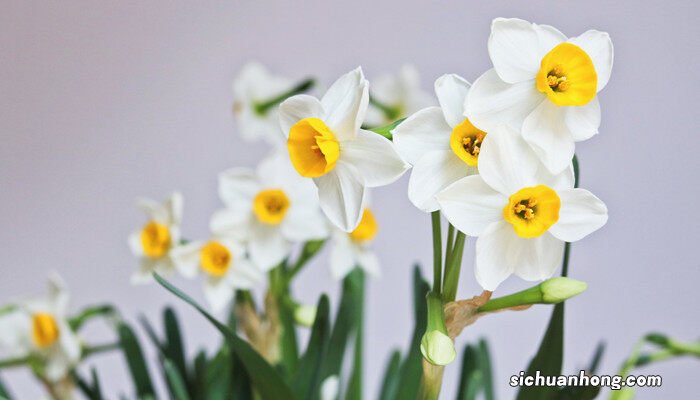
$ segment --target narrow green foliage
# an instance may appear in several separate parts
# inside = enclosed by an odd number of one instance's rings
[[[268,400],[287,399],[292,400],[296,398],[289,386],[283,380],[277,371],[269,364],[246,342],[239,338],[237,334],[231,331],[228,327],[217,320],[206,311],[190,297],[157,274],[153,274],[156,281],[169,291],[184,301],[192,306],[214,326],[226,339],[232,351],[242,362],[257,392],[263,400]]]
[[[364,326],[363,322],[364,310],[364,288],[365,280],[364,273],[360,268],[356,268],[352,273],[357,274],[358,286],[358,291],[357,296],[353,297],[354,303],[353,308],[355,323],[355,340],[353,350],[353,361],[351,373],[348,384],[345,400],[362,400],[363,374],[363,361],[364,339]]]
[[[185,384],[189,381],[189,373],[186,362],[185,351],[179,324],[176,313],[172,308],[168,307],[164,312],[163,316],[164,322],[165,332],[164,355],[166,359],[170,361],[177,370],[182,379]]]
[[[475,400],[482,387],[482,375],[479,366],[479,353],[475,347],[471,345],[467,345],[464,350],[462,364],[460,380],[458,391],[457,400]]]
[[[92,319],[96,317],[110,317],[116,315],[116,311],[113,306],[109,305],[103,305],[97,306],[89,307],[83,310],[76,316],[69,319],[68,323],[72,330],[75,331],[79,330],[85,323]]]
[[[0,400],[10,400],[13,399],[1,378],[0,381]]]
[[[393,140],[392,130],[405,120],[405,118],[404,118],[397,120],[390,124],[385,126],[370,129],[371,131],[381,135],[390,140]]]
[[[167,382],[174,400],[188,400],[190,399],[184,378],[181,374],[176,365],[170,360],[166,358],[163,361],[163,366]]]
[[[101,387],[97,373],[94,367],[91,370],[91,382],[87,382],[80,376],[75,372],[72,373],[72,376],[77,385],[78,389],[82,392],[85,397],[90,400],[103,400],[104,398],[102,394]],[[1,395],[0,399],[2,399]]]
[[[389,400],[394,399],[398,390],[400,368],[401,366],[401,352],[397,350],[393,352],[387,364],[383,375],[382,384],[379,397],[379,400]]]
[[[138,397],[142,398],[150,396],[155,398],[155,393],[144,357],[139,342],[130,326],[123,322],[120,322],[117,329],[123,353]]]
[[[292,382],[292,387],[299,399],[313,399],[317,397],[321,381],[321,366],[327,352],[330,337],[329,302],[327,296],[323,295],[320,299],[317,308],[316,318],[311,333],[305,353],[299,363],[299,367],[294,375]]]

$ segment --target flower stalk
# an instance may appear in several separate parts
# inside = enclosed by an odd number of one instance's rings
[[[433,293],[440,294],[442,290],[441,288],[442,276],[442,247],[440,211],[435,211],[431,213],[432,232],[433,244],[433,287],[432,289]]]
[[[313,78],[309,78],[302,81],[298,84],[289,90],[275,97],[265,101],[255,104],[254,108],[257,115],[265,116],[269,110],[274,107],[278,105],[285,100],[290,97],[298,94],[303,93],[311,89],[315,85],[315,81]]]
[[[547,280],[535,286],[525,290],[505,296],[493,299],[489,301],[478,309],[479,312],[491,312],[516,307],[535,304],[555,304],[560,303],[585,291],[587,287],[587,283],[573,279],[564,277],[555,277]]]
[[[461,269],[461,265],[466,236],[464,233],[458,231],[452,244],[448,243],[449,250],[445,263],[445,274],[444,281],[443,300],[446,302],[454,301],[456,298],[457,291]]]

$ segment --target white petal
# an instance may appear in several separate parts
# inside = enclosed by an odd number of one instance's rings
[[[564,241],[573,242],[579,240],[603,226],[607,222],[608,216],[607,208],[603,202],[587,190],[581,189],[571,189],[558,192],[561,202],[561,207],[559,215],[559,220],[548,230],[559,239]]]
[[[210,229],[213,234],[217,236],[231,236],[241,240],[247,240],[250,233],[250,226],[254,217],[249,209],[238,207],[231,209],[222,209],[215,212],[210,219]]]
[[[468,175],[477,173],[476,168],[467,165],[450,150],[438,150],[426,153],[413,168],[409,182],[408,191],[408,196],[411,202],[418,208],[426,212],[431,212],[439,209],[440,207],[435,197],[439,192],[456,181]]]
[[[492,23],[490,36],[488,42],[488,50],[495,69],[502,80],[511,83],[515,83],[533,79],[538,72],[542,56],[540,48],[540,40],[537,32],[532,24],[524,20],[516,19],[495,18]]]
[[[228,207],[234,209],[239,207],[251,209],[254,196],[259,192],[261,188],[256,175],[254,171],[246,168],[233,168],[219,174],[218,180],[219,184],[218,189],[219,195],[223,203]]]
[[[573,164],[571,164],[563,171],[557,174],[553,174],[542,164],[536,173],[534,181],[538,184],[542,184],[548,186],[556,191],[570,189],[574,187],[575,181],[575,177],[573,168]]]
[[[576,107],[565,107],[565,123],[575,141],[581,141],[586,140],[597,134],[601,119],[601,114],[600,105],[597,97],[585,105]]]
[[[291,243],[286,240],[282,234],[278,226],[268,225],[261,223],[252,224],[250,243],[249,241],[249,249],[252,260],[261,270],[266,271],[270,270],[279,264],[288,256],[291,249]]]
[[[30,340],[31,324],[31,320],[29,314],[23,310],[16,309],[0,315],[0,332],[3,332],[0,336],[0,354],[3,358],[16,357],[22,357],[27,355],[33,345]]]
[[[476,242],[476,262],[475,269],[477,282],[486,290],[494,291],[500,283],[513,273],[527,280],[539,280],[551,277],[559,264],[563,253],[563,242],[555,238],[547,232],[536,238],[529,239],[519,237],[509,223],[502,221],[488,226]]]
[[[479,171],[481,176],[487,184],[497,191],[507,196],[511,195],[524,187],[536,185],[535,179],[537,171],[541,168],[541,164],[534,152],[517,132],[505,126],[501,126],[489,133],[484,140],[479,157]]]
[[[488,226],[503,219],[503,209],[508,201],[506,197],[489,187],[479,175],[464,177],[448,187],[437,195],[441,210],[451,224],[461,231],[470,236],[480,236]]]
[[[352,241],[345,232],[336,232],[334,239],[333,246],[331,250],[329,262],[332,276],[337,280],[341,280],[354,269],[357,263],[356,255],[354,251]]]
[[[602,32],[594,30],[590,30],[575,38],[571,38],[570,42],[582,48],[592,59],[598,78],[597,91],[602,90],[606,85],[610,77],[613,65],[614,51],[612,42],[607,32]]]
[[[465,112],[471,123],[477,127],[488,132],[502,124],[507,124],[519,131],[523,121],[542,101],[546,100],[546,95],[537,91],[534,80],[525,81],[515,84],[507,83],[500,79],[495,70],[491,69],[478,78],[472,85],[465,103]]]
[[[145,198],[141,198],[136,200],[136,206],[142,210],[147,215],[149,219],[154,220],[160,223],[169,224],[169,215],[168,211],[162,204],[150,199]]]
[[[514,260],[508,256],[508,244],[517,237],[511,225],[504,221],[500,221],[489,225],[482,233],[477,240],[476,245],[475,278],[481,287],[486,290],[493,291],[509,276],[513,273],[515,266]]]
[[[143,248],[140,237],[141,231],[134,231],[129,235],[128,242],[129,247],[133,255],[139,257],[143,255]]]
[[[322,118],[324,113],[320,101],[312,96],[302,94],[290,97],[280,104],[278,109],[280,125],[285,137],[288,137],[291,127],[299,121],[306,118]]]
[[[200,263],[200,253],[203,243],[198,241],[194,241],[187,244],[175,247],[171,251],[171,257],[176,268],[180,274],[187,278],[193,278],[198,274]]]
[[[367,248],[362,248],[357,254],[357,261],[359,265],[366,273],[375,278],[377,278],[381,276],[380,262],[376,254],[372,251]]]
[[[140,285],[149,283],[153,282],[153,278],[152,274],[156,269],[157,264],[158,266],[158,260],[153,259],[146,257],[140,258],[140,265],[138,269],[131,275],[130,282],[133,285]]]
[[[385,137],[370,131],[360,130],[354,140],[342,141],[340,144],[340,159],[344,162],[353,165],[363,179],[364,184],[368,187],[374,187],[386,185],[392,183],[402,176],[409,166],[401,157],[397,152],[392,143]]]
[[[233,288],[250,289],[258,285],[264,281],[265,277],[264,273],[254,266],[248,258],[234,260],[234,263],[224,278],[231,286]]]
[[[204,284],[204,294],[206,299],[215,313],[218,313],[224,310],[226,306],[233,300],[234,290],[225,279],[217,278],[209,278]]]
[[[339,160],[334,169],[325,175],[314,180],[318,188],[319,198],[321,208],[325,214],[333,224],[344,231],[349,232],[356,228],[359,223],[364,208],[365,194],[365,189],[362,178],[354,167]]]
[[[72,365],[76,365],[80,359],[81,355],[81,348],[80,341],[76,334],[71,329],[66,321],[61,321],[59,324],[59,343],[61,350],[69,363]]]
[[[363,122],[369,100],[368,89],[369,85],[363,74],[362,69],[359,67],[354,70],[340,77],[328,90],[321,100],[322,107],[325,113],[325,122],[340,140],[345,140],[354,137]]]
[[[446,122],[442,110],[438,107],[429,107],[419,111],[408,118],[400,124],[392,131],[393,141],[399,154],[410,163],[415,165],[418,161],[425,153],[436,150],[449,150],[450,146],[449,142],[452,129]]]
[[[517,238],[521,240],[516,242],[519,246],[514,245],[515,250],[519,255],[515,269],[514,274],[525,280],[530,281],[544,280],[550,278],[561,264],[564,248],[564,242],[556,238],[548,232],[546,232],[538,237],[530,239]]]
[[[545,166],[553,173],[558,173],[562,171],[571,164],[575,149],[575,142],[564,120],[566,109],[558,106],[549,101],[545,101],[540,104],[525,120],[523,124],[522,135]]]
[[[453,127],[463,122],[465,118],[464,113],[464,104],[471,85],[463,78],[455,74],[446,74],[437,79],[435,83],[435,90],[441,109],[448,124]]]
[[[326,238],[329,234],[327,221],[325,217],[317,207],[317,203],[313,203],[310,208],[307,204],[292,204],[284,220],[281,224],[281,232],[286,239],[293,242],[301,242],[309,240],[318,240]]]
[[[169,218],[169,224],[173,224],[177,225],[181,224],[184,205],[184,200],[182,194],[178,192],[174,192],[165,202],[164,205],[168,212]]]
[[[540,62],[544,55],[548,52],[562,42],[567,41],[567,37],[561,32],[557,29],[551,26],[547,25],[541,25],[533,24],[534,28],[538,35],[540,47]]]

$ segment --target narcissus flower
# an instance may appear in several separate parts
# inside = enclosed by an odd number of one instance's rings
[[[270,143],[282,145],[284,141],[284,137],[279,129],[277,106],[262,109],[261,105],[290,90],[293,86],[293,82],[289,79],[271,74],[264,66],[256,62],[250,62],[244,66],[233,82],[233,116],[242,137],[249,141],[264,139]]]
[[[392,131],[393,139],[399,154],[413,166],[408,191],[409,198],[414,205],[424,211],[431,212],[440,208],[434,195],[460,178],[478,173],[478,161],[480,148],[487,133],[472,125],[463,114],[463,106],[471,85],[462,78],[452,73],[438,78],[435,83],[435,91],[441,107],[431,107],[421,110],[407,119]]]
[[[49,282],[49,293],[44,297],[38,298],[19,304],[9,312],[0,315],[0,352],[11,357],[30,357],[32,363],[38,370],[41,376],[52,382],[57,382],[63,379],[79,363],[81,356],[81,342],[75,333],[71,329],[67,320],[67,312],[69,296],[60,278],[53,276]]]
[[[129,245],[133,254],[140,259],[140,268],[132,276],[132,283],[138,284],[152,281],[152,273],[167,274],[173,271],[173,266],[169,251],[180,243],[181,237],[180,229],[183,207],[183,199],[181,193],[174,193],[162,203],[147,199],[142,199],[137,202],[137,206],[145,212],[148,219],[141,229],[132,233],[129,238]]]
[[[398,154],[389,140],[378,134],[360,129],[368,104],[368,82],[364,77],[361,69],[357,68],[338,79],[329,89],[321,100],[305,95],[293,96],[281,104],[279,109],[281,126],[288,138],[287,146],[293,167],[303,177],[312,178],[317,187],[321,208],[334,225],[347,232],[352,231],[359,223],[365,203],[365,188],[390,184],[402,175],[408,167]]]
[[[408,116],[424,108],[435,104],[434,98],[421,87],[420,76],[416,68],[411,65],[403,65],[396,74],[388,74],[380,76],[372,81],[370,93],[370,101],[365,120],[365,124],[374,127],[384,126],[393,122],[398,119]]]
[[[604,203],[588,191],[574,187],[574,178],[572,165],[559,174],[552,174],[543,166],[536,155],[519,134],[504,125],[486,137],[479,161],[480,174],[464,178],[456,182],[437,195],[437,199],[446,218],[459,230],[470,236],[477,236],[475,273],[477,280],[484,289],[492,291],[511,274],[515,274],[526,280],[541,280],[551,277],[560,263],[565,243],[579,240],[603,226],[607,220],[607,209]]]
[[[226,208],[215,213],[211,221],[211,229],[215,234],[234,237],[246,243],[252,260],[257,267],[264,271],[272,269],[288,256],[292,248],[293,243],[326,238],[329,234],[326,220],[319,208],[316,189],[310,181],[301,178],[295,173],[285,153],[277,152],[262,161],[256,171],[240,168],[236,168],[223,172],[219,178],[219,194]]]
[[[487,130],[499,124],[507,124],[519,131],[548,169],[554,173],[559,173],[568,167],[574,154],[574,142],[585,140],[598,133],[601,116],[597,93],[604,88],[610,78],[613,62],[613,46],[608,33],[590,30],[577,37],[570,39],[551,26],[534,24],[518,19],[497,18],[493,21],[488,46],[489,52],[494,68],[488,71],[475,81],[465,104],[466,114],[475,125]]]
[[[371,250],[370,245],[378,231],[378,225],[373,213],[369,208],[365,208],[362,214],[361,220],[357,227],[350,233],[337,229],[336,228],[332,236],[332,245],[330,257],[330,265],[332,276],[338,280],[342,279],[356,267],[361,268],[369,274],[373,276],[379,276],[380,272],[379,263],[378,259],[375,253]]]
[[[263,281],[263,274],[246,258],[244,246],[232,239],[214,237],[206,241],[195,241],[172,249],[172,257],[176,267],[182,275],[191,278],[202,272],[206,277],[204,284],[204,293],[207,300],[215,312],[223,310],[232,300],[235,289],[249,289]]]

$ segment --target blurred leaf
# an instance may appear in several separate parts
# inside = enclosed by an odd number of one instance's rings
[[[478,354],[479,352],[479,367],[482,377],[482,381],[484,392],[484,396],[485,400],[494,400],[494,393],[492,373],[491,360],[490,353],[487,341],[483,338],[479,340]]]
[[[393,138],[391,131],[395,128],[407,118],[402,118],[388,125],[380,127],[370,129],[371,131],[381,135],[390,140],[394,139]]]
[[[205,351],[201,349],[197,354],[194,360],[193,377],[193,398],[200,399],[207,398],[206,371],[207,373],[207,356]]]
[[[281,338],[281,346],[282,364],[288,377],[297,369],[297,365],[299,358],[298,344],[294,316],[294,310],[288,302],[278,301],[279,312],[279,316],[282,327]]]
[[[414,399],[419,391],[422,373],[422,356],[420,350],[420,341],[425,331],[425,327],[427,322],[427,304],[425,300],[427,294],[429,290],[429,285],[421,276],[420,268],[417,264],[414,268],[414,275],[413,282],[414,318],[415,324],[413,334],[409,346],[408,354],[402,363],[399,384],[399,389],[395,399],[400,400]]]
[[[317,313],[306,350],[299,363],[298,368],[292,380],[292,387],[299,399],[312,399],[317,398],[321,381],[321,366],[327,351],[330,333],[329,308],[329,301],[326,295],[322,295],[317,306]]]
[[[230,351],[225,344],[207,365],[205,373],[205,378],[206,398],[212,400],[228,400],[230,396],[232,381],[232,360]]]
[[[103,398],[101,391],[101,386],[97,374],[96,370],[93,366],[91,369],[91,377],[92,381],[89,383],[84,380],[77,372],[73,372],[72,375],[73,378],[77,384],[79,390],[90,400],[102,400]]]
[[[0,381],[0,400],[4,399],[5,400],[9,400],[13,399],[1,378]]]
[[[184,347],[176,312],[170,307],[166,307],[163,317],[164,321],[165,333],[164,354],[166,358],[171,361],[173,365],[177,370],[187,389],[190,385],[186,384],[189,380],[189,372],[187,367]],[[192,393],[188,389],[188,393]]]
[[[354,355],[351,373],[346,393],[345,400],[362,400],[363,372],[364,325],[363,321],[364,311],[364,291],[365,277],[363,269],[357,268],[350,274],[356,274],[358,283],[357,286],[357,295],[352,297],[354,301],[352,308],[355,325],[355,340],[353,348],[353,355]]]
[[[382,381],[382,384],[379,399],[382,400],[393,400],[397,392],[400,368],[401,364],[401,355],[400,351],[394,351],[391,356],[386,366]]]
[[[605,342],[602,341],[598,343],[595,351],[587,370],[590,374],[595,374],[599,366],[605,351]]]
[[[155,396],[155,394],[146,363],[139,343],[130,326],[123,322],[118,323],[118,334],[125,359],[138,397],[143,398],[149,396]]]
[[[321,378],[322,381],[333,375],[339,375],[348,345],[348,339],[350,335],[356,328],[359,314],[355,308],[357,302],[356,298],[361,295],[362,287],[362,273],[353,271],[343,281],[343,286],[342,295],[333,326],[328,352],[323,364]]]
[[[190,399],[184,379],[180,373],[174,362],[173,362],[166,357],[163,361],[163,366],[165,373],[168,385],[171,390],[172,397],[176,400],[188,400]]]
[[[292,391],[282,379],[278,372],[269,364],[246,342],[239,338],[237,334],[233,332],[227,327],[213,317],[191,298],[157,274],[154,274],[154,278],[165,288],[172,293],[192,306],[211,323],[212,323],[227,340],[234,354],[240,358],[251,379],[256,390],[260,395],[263,400],[270,400],[287,399],[292,400],[296,398]]]
[[[86,308],[77,315],[69,319],[68,323],[72,330],[75,331],[79,330],[83,325],[91,319],[96,317],[103,316],[111,316],[115,314],[115,310],[113,306],[109,305],[102,305],[98,306],[94,306]]]
[[[475,400],[477,395],[482,387],[482,376],[479,367],[479,354],[475,347],[471,345],[467,345],[464,350],[462,364],[461,374],[457,398],[457,400]]]

